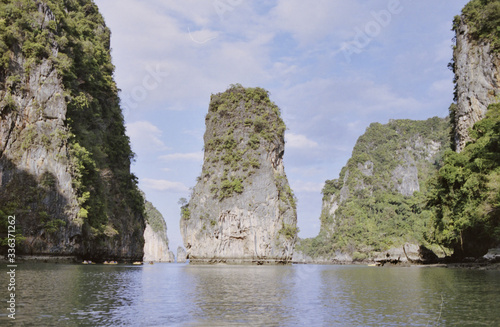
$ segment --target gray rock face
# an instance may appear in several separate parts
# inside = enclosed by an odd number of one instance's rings
[[[144,255],[143,262],[175,262],[175,258],[169,248],[169,243],[167,235],[167,225],[162,215],[149,201],[145,201],[146,221],[146,227],[144,233]]]
[[[144,237],[145,241],[144,248],[144,255],[143,262],[151,262],[149,261],[157,262],[174,262],[176,258],[172,258],[173,252],[169,251],[168,242],[169,241],[165,242],[165,238],[161,235],[153,230],[153,229],[150,225],[146,223],[146,228],[144,232]]]
[[[449,145],[448,135],[448,120],[435,117],[424,121],[394,120],[385,125],[373,123],[358,140],[353,150],[353,155],[342,170],[338,179],[326,181],[323,193],[320,234],[314,239],[302,240],[298,248],[317,262],[344,262],[366,260],[375,256],[380,249],[386,249],[386,243],[378,242],[380,235],[397,235],[391,241],[401,252],[402,246],[406,241],[400,235],[413,227],[403,225],[408,224],[406,216],[393,209],[389,199],[396,199],[402,203],[417,192],[421,192],[421,187],[436,169],[435,163]],[[294,258],[299,262],[307,259],[297,253]],[[350,242],[346,235],[354,235]],[[409,250],[413,254],[417,251],[413,248]],[[370,244],[364,243],[365,238]]]
[[[187,261],[187,255],[188,255],[186,251],[183,247],[179,246],[177,250],[177,263],[186,263]]]
[[[473,125],[484,117],[487,109],[490,104],[498,101],[500,82],[500,55],[492,51],[489,43],[483,42],[479,44],[471,40],[469,33],[469,28],[466,23],[462,19],[456,34],[456,46],[454,55],[457,95],[457,110],[455,114],[455,138],[456,150],[459,152],[464,148],[466,143],[470,140],[468,131]]]
[[[73,31],[74,40],[61,47],[57,40],[64,41],[66,27],[56,15],[69,15],[76,19],[83,16],[76,12],[81,4],[66,8],[64,2],[55,2],[51,8],[60,7],[52,13],[47,4],[38,2],[26,6],[21,19],[27,19],[27,23],[37,27],[37,41],[44,49],[43,54],[35,54],[23,50],[27,39],[17,31],[7,47],[9,62],[0,68],[0,202],[1,220],[6,215],[16,215],[16,231],[21,238],[17,244],[17,254],[37,256],[82,256],[96,261],[103,260],[137,261],[142,259],[144,243],[143,234],[145,225],[140,203],[129,201],[137,190],[130,171],[130,158],[126,155],[129,144],[124,132],[123,120],[118,103],[117,91],[113,88],[111,63],[104,63],[106,55],[95,61],[107,67],[101,77],[82,72],[78,77],[78,83],[66,83],[68,76],[60,75],[80,67],[77,60],[70,59],[67,53],[82,36]],[[75,113],[75,92],[85,99],[94,101],[83,106],[90,117],[72,125],[69,118]],[[95,137],[95,143],[102,145],[98,154],[89,152],[81,141],[87,135]],[[104,47],[98,51],[106,52],[106,26],[95,26]],[[86,46],[93,49],[95,40],[90,41],[85,38]],[[89,82],[101,83],[97,92]],[[111,133],[116,144],[107,143]],[[99,20],[99,12],[93,12],[94,19]],[[109,89],[99,89],[106,82]],[[93,210],[100,215],[88,214]],[[13,30],[19,25],[12,23]],[[0,225],[0,234],[5,229]],[[114,133],[120,129],[123,133]]]
[[[0,189],[10,190],[9,194],[2,194],[5,203],[12,203],[12,214],[18,209],[16,203],[8,198],[13,195],[35,198],[43,194],[44,198],[39,201],[42,206],[33,209],[37,211],[35,216],[27,214],[16,218],[27,225],[35,224],[36,216],[49,218],[67,226],[56,233],[50,233],[45,230],[34,233],[26,233],[25,247],[27,253],[69,255],[79,252],[82,226],[76,218],[79,208],[75,191],[72,184],[73,178],[69,160],[70,156],[67,139],[69,134],[64,122],[66,118],[67,107],[63,96],[64,92],[59,76],[50,61],[45,60],[31,69],[29,74],[24,73],[25,59],[19,53],[13,60],[11,76],[19,76],[18,83],[25,86],[22,91],[12,84],[9,89],[0,89]],[[39,183],[44,187],[38,188]]]
[[[418,175],[418,169],[415,160],[412,155],[408,152],[404,152],[401,157],[402,164],[399,165],[393,170],[391,179],[394,184],[394,188],[401,194],[405,196],[411,196],[415,192],[420,190],[419,180]]]
[[[297,234],[295,200],[287,181],[282,160],[284,151],[284,124],[280,117],[279,110],[269,99],[266,91],[259,89],[245,89],[240,86],[235,86],[223,93],[212,96],[210,109],[206,119],[205,148],[205,155],[202,175],[194,189],[185,214],[181,220],[181,231],[188,254],[191,263],[246,263],[265,264],[290,263]]]
[[[349,254],[338,251],[333,256],[323,257],[317,257],[313,258],[299,251],[294,251],[293,257],[292,259],[293,263],[298,264],[348,264],[353,262],[353,258]]]
[[[419,176],[422,172],[418,171],[428,169],[428,163],[433,163],[437,155],[442,149],[442,143],[438,140],[426,139],[424,142],[424,137],[416,135],[415,138],[408,142],[404,148],[393,153],[388,153],[389,156],[395,156],[400,163],[390,172],[390,181],[382,179],[383,184],[374,185],[367,182],[362,178],[359,178],[360,174],[363,176],[370,177],[374,176],[375,164],[369,160],[362,164],[360,163],[353,167],[348,164],[345,168],[345,172],[344,177],[339,185],[340,191],[324,196],[322,204],[322,216],[328,217],[328,223],[322,225],[322,231],[329,237],[335,232],[336,210],[348,199],[354,195],[350,190],[349,185],[354,185],[353,192],[358,191],[365,191],[372,195],[374,188],[386,188],[391,189],[405,196],[411,196],[416,192],[420,191],[420,181]],[[355,174],[352,174],[349,168],[353,170]]]

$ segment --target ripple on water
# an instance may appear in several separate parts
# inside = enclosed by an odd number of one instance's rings
[[[195,266],[172,264],[158,264],[138,267],[121,265],[72,265],[28,263],[18,266],[16,300],[17,305],[16,324],[30,326],[295,326],[400,326],[475,325],[500,325],[497,305],[500,301],[500,272],[436,268],[383,268],[356,266],[316,266],[312,265],[282,266]],[[0,322],[8,321],[7,315],[0,313]],[[0,280],[4,286],[7,279],[1,275]]]

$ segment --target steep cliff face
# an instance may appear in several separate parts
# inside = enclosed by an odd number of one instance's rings
[[[21,228],[26,227],[27,231],[22,233],[25,238],[24,248],[27,253],[55,253],[68,255],[82,250],[82,226],[76,220],[79,209],[77,195],[73,187],[73,179],[70,161],[70,151],[67,138],[69,133],[65,123],[67,107],[63,96],[64,92],[58,75],[51,62],[46,59],[32,69],[28,75],[24,71],[25,60],[21,54],[13,57],[11,70],[14,76],[19,76],[17,83],[24,86],[23,92],[12,90],[12,84],[6,83],[6,89],[0,90],[1,104],[0,138],[0,181],[1,189],[0,194],[3,214],[15,214]],[[66,228],[60,228],[62,224]]]
[[[386,125],[373,123],[358,140],[353,150],[352,157],[341,171],[339,179],[326,181],[323,191],[323,202],[320,235],[314,239],[301,240],[299,250],[313,258],[345,260],[348,256],[355,260],[377,257],[382,252],[386,253],[392,247],[402,248],[405,243],[421,244],[426,214],[425,205],[426,182],[437,170],[436,163],[448,145],[448,120],[435,117],[425,121],[395,120]]]
[[[177,250],[177,263],[186,263],[187,261],[187,255],[188,255],[186,251],[183,247],[179,246]]]
[[[500,6],[498,1],[492,1],[486,6],[475,0],[470,2],[464,9],[462,16],[456,16],[454,24],[454,28],[456,35],[456,44],[453,57],[453,68],[455,73],[456,91],[455,97],[458,104],[454,110],[455,147],[458,152],[462,151],[468,141],[470,141],[469,130],[477,122],[484,118],[489,105],[499,101],[500,89],[500,53],[498,47],[496,31]],[[495,29],[492,33],[489,29]]]
[[[500,187],[498,169],[500,161],[500,99],[499,95],[500,77],[500,0],[471,0],[463,9],[461,15],[455,17],[453,28],[456,33],[456,45],[451,65],[455,73],[456,88],[455,97],[456,103],[450,107],[454,137],[454,148],[446,153],[443,160],[444,164],[431,184],[432,194],[429,198],[429,204],[433,211],[431,224],[433,229],[431,234],[433,241],[453,249],[453,256],[459,259],[467,257],[480,257],[486,254],[489,248],[500,245]]]
[[[143,261],[148,262],[152,261],[155,262],[175,262],[175,257],[172,251],[169,250],[169,243],[167,235],[167,225],[162,215],[149,201],[145,201],[146,227],[144,233],[144,238],[145,242],[144,247],[144,257]]]
[[[15,215],[19,254],[79,256],[96,260],[140,260],[143,256],[144,209],[142,198],[138,191],[135,178],[130,172],[130,161],[132,154],[118,103],[117,90],[112,78],[113,68],[110,57],[109,40],[110,33],[92,1],[67,2],[63,1],[22,1],[3,1],[0,5],[0,208],[2,224],[8,215]]]
[[[269,100],[268,93],[260,88],[244,88],[239,85],[235,85],[223,93],[212,95],[209,111],[206,117],[205,150],[203,169],[188,205],[182,209],[181,231],[190,262],[263,263],[285,263],[290,262],[297,233],[295,198],[288,184],[283,164],[285,126],[280,116],[279,108]]]

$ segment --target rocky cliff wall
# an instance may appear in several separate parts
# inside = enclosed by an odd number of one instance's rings
[[[144,237],[145,241],[144,248],[144,255],[143,262],[166,262],[170,263],[175,262],[175,257],[172,251],[169,250],[168,244],[161,235],[154,231],[150,224],[146,224],[146,228],[144,232]]]
[[[499,101],[500,89],[500,53],[494,48],[490,39],[486,38],[482,38],[478,39],[471,30],[468,20],[464,15],[455,19],[456,44],[453,56],[453,66],[455,74],[457,107],[454,113],[455,143],[455,147],[458,152],[462,151],[468,141],[470,141],[469,133],[469,129],[473,127],[475,123],[483,119],[489,105]]]
[[[109,41],[110,33],[93,1],[68,2],[64,1],[23,1],[5,1],[0,4],[0,213],[2,221],[9,215],[15,215],[18,235],[18,254],[43,255],[65,255],[83,257],[96,261],[113,260],[141,260],[143,256],[144,209],[143,200],[138,191],[135,177],[130,172],[130,161],[133,156],[125,130],[111,64]],[[4,237],[4,224],[0,224],[0,238]]]
[[[371,197],[377,191],[382,191],[390,193],[395,192],[408,197],[421,190],[421,185],[433,170],[433,166],[448,144],[446,139],[447,119],[432,118],[427,121],[391,120],[388,125],[371,124],[364,135],[360,137],[353,151],[353,156],[342,170],[340,179],[327,181],[324,191],[322,211],[323,221],[322,228],[328,233],[333,232],[336,213],[341,205],[352,198]],[[433,127],[426,128],[426,124]]]
[[[162,215],[149,201],[145,201],[146,226],[144,233],[144,238],[145,242],[144,247],[144,262],[175,262],[175,256],[169,249],[169,243],[167,235],[167,225]]]
[[[50,60],[44,60],[32,68],[28,75],[24,70],[26,61],[21,54],[12,57],[11,74],[0,91],[1,120],[0,125],[0,187],[4,214],[15,214],[21,228],[26,228],[22,234],[26,239],[24,243],[25,252],[31,254],[56,253],[62,255],[69,255],[82,251],[82,225],[76,220],[79,209],[76,191],[73,187],[73,180],[68,139],[69,132],[65,123],[67,108],[64,97],[64,92],[59,76]],[[15,82],[9,82],[10,76],[20,76]]]
[[[315,238],[300,240],[295,256],[297,260],[307,258],[324,262],[362,261],[366,259],[373,259],[401,249],[404,244],[422,244],[425,220],[428,215],[425,208],[426,192],[426,182],[437,170],[437,163],[449,144],[448,138],[449,134],[448,120],[435,117],[426,121],[394,120],[385,125],[373,123],[358,140],[353,150],[352,156],[341,172],[339,179],[326,181],[323,191],[323,199],[320,234]]]
[[[209,262],[272,264],[290,262],[297,234],[295,198],[288,184],[283,164],[285,126],[280,116],[279,108],[269,100],[268,93],[260,88],[244,88],[237,84],[226,91],[212,96],[209,111],[206,117],[205,150],[203,169],[188,205],[183,208],[183,216],[181,220],[181,230],[190,263]]]

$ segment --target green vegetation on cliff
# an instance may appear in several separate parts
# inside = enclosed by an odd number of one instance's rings
[[[491,104],[484,119],[476,123],[468,134],[472,140],[463,149],[460,153],[455,153],[456,147],[453,143],[452,148],[445,153],[443,166],[431,184],[428,207],[432,212],[432,232],[428,235],[430,240],[454,249],[454,255],[459,258],[469,256],[480,256],[485,254],[489,247],[497,246],[500,242],[500,179],[499,175],[500,155],[500,104]],[[492,52],[500,52],[500,0],[471,0],[462,11],[462,15],[455,17],[453,29],[457,35],[461,33],[463,24],[467,24],[471,45],[487,43],[491,45]],[[449,107],[452,124],[452,140],[456,135],[455,131],[459,126],[456,118],[458,105],[454,103]],[[493,62],[469,63],[469,65],[478,65],[484,70],[490,69],[494,72],[498,63],[493,58]],[[455,101],[458,101],[457,69],[455,59],[449,64],[456,74],[455,83]],[[496,90],[490,90],[488,94],[493,98]],[[461,88],[469,88],[468,84],[463,84]],[[473,120],[465,114],[462,118]],[[466,80],[462,83],[478,82]],[[467,111],[473,111],[471,107]]]
[[[485,118],[474,125],[470,135],[474,141],[468,143],[462,152],[458,153],[448,150],[444,158],[444,164],[433,182],[429,198],[429,208],[433,210],[433,221],[434,231],[432,235],[432,239],[446,246],[454,248],[454,254],[458,256],[475,256],[484,255],[488,249],[500,243],[500,104],[490,105]]]
[[[221,200],[243,192],[247,178],[260,168],[259,158],[257,158],[257,151],[261,145],[273,143],[275,139],[283,140],[286,128],[281,116],[279,108],[270,100],[268,92],[261,88],[245,88],[239,84],[234,84],[225,92],[212,95],[208,113],[205,119],[209,122],[205,137],[205,152],[207,156],[201,178],[210,178],[213,182],[211,189],[212,194]],[[223,174],[218,179],[212,176],[216,166],[220,164],[224,166]]]
[[[285,147],[284,133],[286,128],[281,116],[280,109],[270,100],[268,92],[261,88],[245,88],[239,84],[231,85],[226,91],[212,95],[208,111],[205,119],[206,129],[204,135],[204,159],[202,171],[192,192],[189,204],[186,199],[181,198],[178,203],[181,207],[180,228],[184,243],[191,262],[210,263],[222,262],[226,263],[279,264],[290,262],[298,232],[297,223],[296,199],[288,183],[283,162]]]
[[[463,18],[470,29],[470,35],[475,41],[486,40],[490,42],[494,51],[500,51],[500,0],[472,0],[466,5],[462,11],[462,16],[456,16],[454,22],[454,29],[457,33],[458,26],[463,16]]]
[[[296,249],[312,257],[334,258],[336,252],[348,253],[356,260],[361,260],[394,247],[398,247],[407,242],[424,243],[424,232],[429,229],[430,210],[426,208],[427,181],[435,174],[443,150],[448,144],[448,120],[435,117],[424,121],[397,120],[385,125],[374,122],[358,140],[353,150],[352,156],[341,172],[339,179],[326,181],[323,191],[323,208],[321,216],[321,232],[316,238],[301,240]]]
[[[143,226],[144,201],[137,188],[137,179],[130,171],[130,163],[134,156],[125,132],[124,119],[119,105],[118,90],[113,79],[114,67],[111,62],[110,49],[110,32],[92,0],[46,0],[42,1],[20,0],[1,0],[0,5],[0,79],[11,93],[21,94],[25,91],[19,75],[12,75],[16,64],[13,60],[16,56],[24,58],[23,74],[29,75],[30,71],[43,61],[48,61],[55,67],[62,81],[67,108],[65,126],[67,130],[53,135],[69,145],[70,161],[73,178],[73,186],[76,190],[80,209],[77,220],[83,227],[86,238],[95,243],[122,233],[134,236],[134,240],[140,243]],[[33,140],[27,140],[26,147],[30,146]],[[122,223],[129,217],[131,222]]]
[[[154,232],[159,235],[165,241],[168,247],[167,228],[166,223],[162,215],[152,203],[148,201],[145,201],[145,217],[146,221],[151,227]]]

